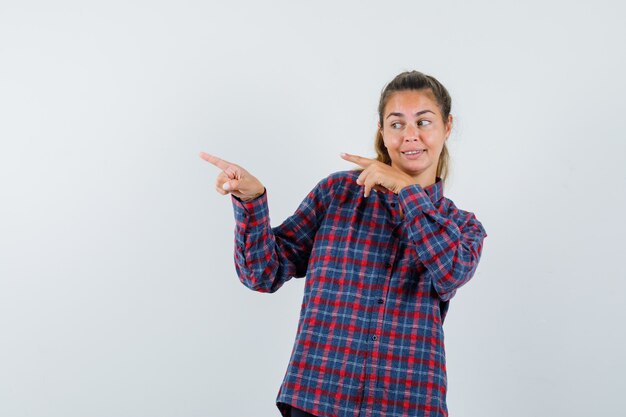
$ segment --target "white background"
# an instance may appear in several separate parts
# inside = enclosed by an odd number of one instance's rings
[[[337,155],[343,151],[372,157],[378,97],[383,86],[401,71],[415,69],[434,75],[451,91],[456,125],[449,141],[453,171],[444,193],[461,208],[475,213],[488,232],[478,272],[453,298],[445,325],[449,380],[448,405],[452,417],[497,417],[618,415],[622,410],[626,367],[624,242],[626,202],[624,117],[626,85],[624,10],[622,2],[521,1],[271,2],[148,1],[0,1],[0,416],[109,417],[278,416],[274,401],[292,349],[304,281],[294,279],[272,295],[251,292],[238,281],[233,263],[233,218],[231,201],[213,191],[217,169],[197,157],[204,150],[246,167],[266,184],[273,226],[284,220],[318,181],[332,172],[353,168]]]

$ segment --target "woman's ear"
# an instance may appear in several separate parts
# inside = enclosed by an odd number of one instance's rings
[[[450,135],[453,123],[453,116],[450,114],[448,117],[448,121],[447,121],[445,129],[446,131],[446,141]]]

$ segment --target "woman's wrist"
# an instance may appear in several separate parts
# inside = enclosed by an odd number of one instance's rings
[[[265,186],[262,191],[262,192],[254,194],[252,197],[244,199],[242,198],[239,199],[243,202],[249,202],[258,198],[264,194],[265,192]]]

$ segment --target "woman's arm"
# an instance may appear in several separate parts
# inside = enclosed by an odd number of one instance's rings
[[[301,203],[296,212],[276,228],[271,228],[267,200],[267,191],[259,180],[242,167],[202,151],[199,156],[221,170],[217,177],[215,187],[217,192],[223,195],[231,194],[236,223],[235,234],[235,264],[237,273],[242,283],[251,289],[262,292],[274,292],[292,277],[303,277],[306,273],[315,235],[325,211],[326,203],[329,197],[328,191],[332,182],[332,175],[319,182]]]
[[[481,254],[483,240],[487,235],[482,225],[472,213],[457,209],[449,199],[449,205],[443,203],[442,208],[445,213],[439,211],[423,188],[409,175],[393,167],[373,159],[344,153],[341,158],[355,163],[364,168],[355,182],[364,187],[364,196],[368,195],[372,189],[383,187],[398,194],[401,208],[405,215],[404,221],[408,226],[409,239],[414,243],[418,259],[424,266],[432,278],[433,287],[442,301],[450,300],[458,288],[470,280],[476,270]]]
[[[426,192],[417,184],[413,184],[402,189],[399,194],[400,204],[404,213],[410,239],[414,243],[418,259],[425,267],[432,278],[432,283],[438,295],[442,301],[448,301],[453,297],[457,289],[469,281],[474,274],[479,262],[482,250],[483,241],[487,234],[484,228],[473,213],[461,210],[455,207],[451,200],[449,207],[443,203],[446,213],[441,213],[435,206]]]
[[[261,292],[275,292],[287,281],[293,277],[305,277],[316,232],[324,215],[330,182],[326,179],[319,182],[301,203],[293,215],[286,219],[279,227],[271,228],[266,191],[254,200],[244,201],[232,195],[232,200],[236,224],[235,231],[235,248],[234,257],[236,270],[241,282],[250,289]]]

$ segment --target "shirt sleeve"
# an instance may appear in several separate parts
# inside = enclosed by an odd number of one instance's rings
[[[449,301],[455,294],[457,289],[469,281],[474,274],[480,259],[484,239],[488,234],[473,213],[457,209],[452,202],[444,215],[435,206],[428,195],[419,184],[413,184],[402,189],[399,194],[399,201],[405,214],[405,221],[408,225],[409,238],[415,246],[418,258],[431,276],[434,289],[442,301]]]
[[[236,270],[240,280],[246,287],[259,292],[275,292],[287,281],[293,277],[305,277],[309,259],[316,233],[325,212],[327,193],[327,182],[322,180],[308,193],[295,212],[280,225],[274,228],[271,227],[268,207],[267,190],[260,196],[250,201],[243,201],[231,194],[236,224],[235,229],[235,245],[234,258]]]

